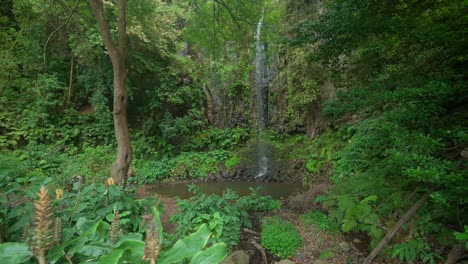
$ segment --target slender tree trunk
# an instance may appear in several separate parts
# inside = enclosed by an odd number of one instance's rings
[[[466,251],[465,246],[465,245],[461,243],[462,244],[457,244],[453,246],[448,255],[446,260],[445,264],[455,264],[457,263],[459,258],[461,258],[464,252]]]
[[[127,175],[132,159],[132,151],[128,129],[127,114],[127,109],[128,99],[126,89],[126,81],[127,73],[125,65],[126,51],[126,0],[118,0],[118,41],[117,46],[114,41],[108,24],[104,14],[103,0],[89,0],[90,5],[98,22],[104,44],[107,50],[113,66],[114,97],[113,102],[113,114],[115,133],[118,149],[117,157],[114,163],[111,171],[111,175],[116,184],[126,183]]]
[[[214,101],[213,96],[210,91],[208,86],[205,83],[203,86],[203,90],[205,94],[206,98],[206,102],[207,106],[206,111],[207,117],[210,123],[214,125],[215,121],[214,114]]]
[[[371,264],[373,260],[380,252],[384,247],[386,245],[392,240],[396,233],[400,230],[401,226],[409,220],[412,216],[415,213],[423,206],[428,199],[431,193],[432,192],[429,192],[425,194],[416,203],[407,211],[395,225],[386,235],[368,256],[365,260],[364,264]]]
[[[128,98],[126,92],[126,71],[123,64],[121,63],[114,66],[114,89],[113,112],[114,126],[118,149],[117,157],[113,165],[111,174],[116,184],[125,183],[127,179],[127,175],[132,159],[132,152],[128,128],[127,115],[127,110]]]
[[[68,93],[66,106],[68,107],[70,104],[72,91],[73,77],[74,59],[74,55],[72,51],[71,54],[71,61],[70,65],[69,82]]]

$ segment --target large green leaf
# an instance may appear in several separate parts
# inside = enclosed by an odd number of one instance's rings
[[[195,254],[192,258],[190,262],[190,264],[217,264],[224,260],[224,259],[227,255],[228,251],[227,246],[223,243],[218,243],[203,251],[201,251]]]
[[[160,258],[158,260],[158,264],[178,263],[186,258],[190,258],[203,249],[207,243],[211,233],[206,224],[202,224],[197,231],[188,236],[183,239],[177,241],[173,247],[167,251],[161,254]]]
[[[160,215],[159,210],[155,207],[153,207],[153,211],[155,222],[156,226],[157,225],[159,232],[159,240],[162,244],[163,238],[164,240],[163,231],[163,227],[160,219]]]
[[[120,245],[122,243],[129,240],[136,240],[140,241],[143,240],[143,235],[138,233],[126,233],[125,235],[124,233],[114,245],[114,247],[118,248]]]
[[[80,236],[72,240],[71,240],[64,245],[64,248],[71,246],[71,247],[68,251],[67,249],[67,254],[72,255],[80,251],[83,246],[87,243],[95,236],[97,232],[105,232],[102,230],[108,230],[109,226],[110,225],[102,221],[97,221],[99,222],[96,222],[84,232],[82,232]]]
[[[112,247],[107,243],[99,242],[92,242],[88,244],[83,246],[78,252],[86,256],[91,256],[95,257],[103,255],[112,251]]]
[[[116,249],[118,250],[115,250],[111,253],[100,257],[98,263],[101,264],[118,264],[124,252],[124,250],[120,249]]]
[[[120,249],[124,250],[124,252],[123,259],[129,262],[130,263],[135,263],[139,262],[142,258],[144,254],[145,246],[145,242],[144,242],[140,240],[126,240],[121,243],[115,250]]]
[[[14,264],[19,263],[23,263],[25,262],[32,257],[32,253],[29,248],[28,244],[24,243],[17,243],[10,242],[6,243],[0,244],[0,259],[2,263],[9,263]]]

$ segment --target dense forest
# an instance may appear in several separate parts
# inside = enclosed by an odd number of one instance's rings
[[[468,53],[468,2],[464,0],[235,0],[2,0],[0,7],[0,244],[1,263],[299,263],[312,264],[335,263],[468,263]],[[180,185],[191,194],[166,195],[165,190]],[[237,190],[220,188],[230,184],[241,187]],[[277,193],[293,186],[295,190],[287,194]],[[206,185],[221,192],[206,192]]]

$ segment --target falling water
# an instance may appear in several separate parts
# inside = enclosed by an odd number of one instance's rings
[[[258,164],[258,172],[255,178],[260,178],[264,176],[268,173],[268,167],[267,146],[260,138],[262,133],[268,126],[268,90],[269,86],[268,79],[268,73],[266,51],[266,46],[261,37],[261,31],[263,24],[263,14],[257,26],[255,38],[256,42],[256,85],[255,89],[256,95],[258,135],[259,137],[259,141],[257,146]]]
[[[258,24],[256,33],[255,37],[256,41],[256,88],[257,110],[257,119],[258,131],[261,132],[267,128],[268,124],[268,74],[266,52],[266,47],[265,43],[261,40],[261,29],[263,25],[263,15]]]

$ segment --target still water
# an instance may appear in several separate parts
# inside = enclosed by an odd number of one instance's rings
[[[211,183],[196,183],[200,191],[206,194],[215,194],[222,195],[227,189],[231,189],[241,196],[249,195],[251,192],[250,188],[256,189],[259,188],[259,194],[264,195],[269,195],[276,199],[281,199],[286,198],[292,194],[306,190],[300,183],[272,183],[250,182],[213,182]],[[146,185],[145,192],[150,194],[155,193],[161,196],[170,197],[177,197],[184,199],[191,197],[194,193],[189,192],[187,186],[190,184],[184,183],[162,183],[164,184],[150,185]]]

